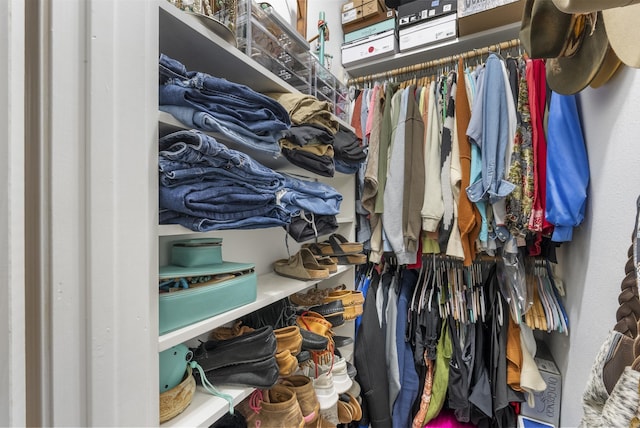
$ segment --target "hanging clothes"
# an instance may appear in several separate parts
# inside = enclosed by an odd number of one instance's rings
[[[456,89],[456,122],[459,152],[461,178],[460,183],[461,189],[465,189],[470,185],[471,162],[471,145],[466,134],[471,115],[471,111],[467,94],[467,78],[463,68],[463,61],[461,57],[458,62],[458,83]],[[465,192],[460,192],[457,208],[458,216],[458,225],[460,232],[460,238],[463,249],[465,266],[470,266],[476,255],[476,249],[475,242],[479,235],[481,219],[477,206],[471,202]]]
[[[362,395],[363,421],[368,421],[372,428],[387,428],[392,425],[389,403],[389,388],[384,348],[385,344],[385,333],[381,326],[377,310],[377,292],[380,286],[380,277],[375,269],[373,271],[371,280],[363,308],[362,321],[356,336],[354,356],[357,372],[356,379],[364,392]]]

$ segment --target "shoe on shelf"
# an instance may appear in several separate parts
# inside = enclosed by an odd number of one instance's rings
[[[293,326],[288,326],[274,330],[277,343],[277,348],[276,353],[280,353],[285,350],[289,350],[290,354],[294,356],[301,351],[303,339],[298,326],[292,325]]]
[[[329,278],[330,273],[328,269],[320,265],[309,249],[301,248],[299,252],[287,259],[276,260],[273,264],[273,268],[276,273],[282,276],[305,281]]]
[[[246,418],[247,426],[259,426],[273,428],[303,428],[305,424],[301,410],[297,400],[296,393],[289,388],[281,384],[277,384],[267,391],[256,390],[249,397],[241,402],[236,408]]]
[[[313,385],[320,407],[320,414],[329,422],[337,425],[339,423],[337,410],[338,394],[335,389],[332,374],[330,373],[323,373],[313,380]]]
[[[290,352],[287,348],[281,352],[277,353],[275,357],[279,368],[279,373],[280,377],[284,377],[292,375],[297,369],[299,364],[298,359],[290,353]]]
[[[300,375],[296,375],[292,376],[286,377],[280,383],[295,392],[304,420],[307,425],[316,421],[319,416],[320,405],[314,389],[312,380],[309,377]]]

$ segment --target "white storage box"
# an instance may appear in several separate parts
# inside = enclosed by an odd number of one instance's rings
[[[438,18],[400,29],[399,36],[399,46],[400,52],[402,52],[419,47],[457,38],[456,14],[450,14]]]
[[[365,60],[369,60],[380,57],[393,55],[397,50],[397,39],[395,30],[390,30],[385,32],[367,37],[363,39],[350,43],[342,45],[342,64],[345,65],[354,63]]]

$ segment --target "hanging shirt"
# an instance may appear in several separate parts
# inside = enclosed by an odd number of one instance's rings
[[[415,263],[415,256],[408,253],[404,245],[403,232],[403,214],[402,210],[404,194],[405,160],[404,154],[406,141],[405,136],[408,96],[408,89],[398,91],[392,101],[392,116],[396,125],[392,135],[392,141],[389,151],[388,159],[387,180],[384,195],[384,204],[385,208],[382,214],[383,228],[388,243],[398,259],[398,264]]]
[[[442,197],[442,192],[440,172],[440,154],[441,144],[440,125],[441,121],[438,111],[436,101],[436,82],[431,82],[429,89],[428,104],[428,126],[425,137],[424,155],[425,185],[424,201],[421,211],[423,230],[429,232],[435,232],[442,217],[444,210],[444,205]]]
[[[504,155],[508,142],[509,135],[507,95],[501,61],[495,54],[491,54],[486,63],[485,79],[483,94],[477,98],[467,133],[471,141],[482,149],[482,177],[466,189],[469,199],[473,202],[486,200],[493,204],[503,199],[513,190],[514,185],[504,179]],[[481,105],[481,111],[476,110],[476,105]]]
[[[458,65],[458,80],[456,90],[456,122],[458,145],[461,178],[460,183],[461,189],[465,189],[470,185],[471,162],[471,146],[466,135],[471,113],[467,91],[467,77],[464,71],[462,58],[460,58]],[[479,234],[481,221],[480,214],[477,208],[468,198],[466,192],[459,192],[459,196],[457,208],[458,220],[458,226],[460,230],[460,238],[463,249],[465,266],[470,266],[476,255],[475,242]]]
[[[589,181],[589,164],[574,94],[569,96],[552,93],[549,111],[548,126],[547,168],[546,187],[547,194],[546,205],[546,219],[554,225],[552,240],[558,242],[571,241],[573,228],[579,225],[583,221],[587,195],[587,188]]]
[[[514,143],[514,150],[511,167],[509,171],[509,181],[516,185],[515,189],[507,198],[507,225],[513,237],[524,239],[528,232],[528,223],[532,208],[534,193],[534,162],[531,129],[531,119],[529,107],[529,94],[526,76],[526,63],[523,59],[519,63],[519,84],[517,94],[518,103],[517,108],[518,125],[516,129],[516,135]]]
[[[529,227],[531,231],[547,234],[551,232],[552,226],[544,217],[546,201],[546,178],[547,144],[544,129],[544,117],[546,105],[546,78],[544,61],[540,59],[528,60],[527,71],[527,79],[529,90],[529,98],[532,128],[532,137],[534,157],[534,188],[535,193]],[[540,254],[539,242],[541,237],[539,236],[535,247],[530,254],[535,255]]]
[[[441,148],[440,165],[441,183],[444,209],[438,239],[442,253],[446,253],[448,240],[452,230],[454,211],[453,213],[454,201],[451,186],[451,173],[452,139],[453,128],[455,127],[454,117],[455,107],[455,73],[450,73],[446,78],[443,77],[440,83],[440,87],[443,103],[444,122],[443,123]]]
[[[404,191],[402,208],[404,247],[407,253],[412,255],[409,259],[413,260],[410,264],[416,263],[418,246],[421,229],[421,209],[423,204],[424,190],[424,179],[425,175],[423,157],[424,125],[420,114],[415,85],[407,88],[407,106],[405,130],[405,145],[404,158],[405,170],[403,187]],[[417,94],[420,97],[420,90]]]
[[[378,191],[376,196],[375,209],[375,213],[382,213],[384,205],[384,191],[386,183],[388,150],[391,143],[392,124],[391,109],[393,97],[398,85],[387,82],[385,93],[385,101],[380,132],[379,157],[378,168]]]
[[[479,69],[471,73],[470,84],[472,91],[469,98],[473,100],[473,104],[471,112],[479,112],[476,114],[481,114],[482,104],[476,102],[483,92],[485,67],[480,67]],[[480,147],[476,144],[471,144],[471,155],[470,178],[470,184],[481,179],[482,169],[482,155]],[[480,214],[481,218],[480,229],[478,237],[480,244],[480,248],[485,248],[488,240],[488,232],[487,207],[485,201],[475,201],[475,204]]]

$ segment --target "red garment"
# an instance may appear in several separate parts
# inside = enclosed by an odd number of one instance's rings
[[[361,140],[363,140],[362,128],[361,119],[361,113],[363,98],[364,91],[361,91],[355,100],[353,111],[351,119],[351,124],[354,129],[356,136]]]
[[[542,59],[528,59],[526,66],[526,77],[529,90],[529,104],[531,116],[532,136],[532,142],[534,157],[534,192],[533,207],[528,226],[529,230],[536,232],[535,247],[530,249],[530,256],[540,255],[540,242],[543,235],[549,235],[554,227],[545,218],[546,196],[546,169],[547,145],[544,127],[544,118],[546,106],[546,79],[545,64]]]

